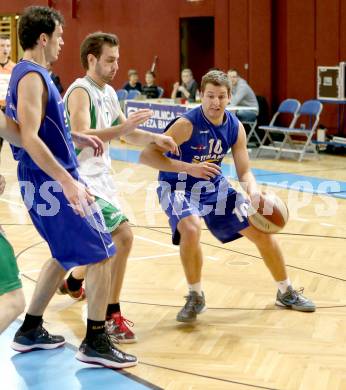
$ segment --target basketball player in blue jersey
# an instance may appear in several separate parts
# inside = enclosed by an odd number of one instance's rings
[[[224,244],[243,236],[246,237],[256,245],[278,286],[276,304],[285,307],[301,311],[311,312],[315,310],[315,304],[293,289],[286,271],[283,255],[273,235],[263,233],[250,226],[247,217],[248,199],[233,189],[221,173],[221,163],[228,150],[231,149],[239,181],[251,200],[255,203],[260,193],[254,177],[250,170],[244,128],[235,116],[224,110],[230,99],[230,83],[225,73],[220,71],[210,71],[202,78],[201,89],[202,95],[201,104],[170,124],[165,134],[170,135],[176,142],[180,150],[180,156],[169,154],[165,155],[154,145],[148,146],[141,154],[141,162],[160,170],[158,193],[161,205],[169,218],[174,244],[180,245],[180,254],[189,288],[186,304],[177,315],[177,322],[193,322],[197,315],[206,310],[205,299],[201,285],[201,275],[203,258],[200,242],[202,216],[210,232]]]
[[[0,224],[0,334],[24,311],[25,305],[25,301],[22,287],[22,283],[19,277],[19,271],[13,249],[5,234]],[[21,142],[19,128],[17,124],[0,111],[0,136],[12,144],[12,145],[21,146]],[[103,144],[99,138],[94,136],[77,133],[73,133],[72,137],[76,145],[80,148],[91,147],[94,151],[95,156],[100,156],[103,152]],[[5,178],[0,174],[0,196],[5,188]]]
[[[38,348],[45,349],[57,348],[66,342],[62,336],[50,335],[42,326],[44,311],[67,270],[76,265],[88,265],[86,280],[86,291],[88,298],[88,315],[87,332],[76,356],[79,360],[89,363],[95,363],[116,368],[128,367],[137,364],[136,357],[123,353],[115,348],[105,331],[105,315],[110,286],[110,259],[115,253],[115,248],[110,235],[101,230],[103,219],[99,210],[90,206],[94,199],[79,178],[77,167],[77,161],[66,120],[63,102],[46,69],[47,62],[56,62],[63,43],[63,16],[49,7],[31,6],[24,11],[19,24],[19,40],[24,51],[23,58],[13,70],[6,103],[6,114],[19,124],[22,147],[12,147],[14,157],[18,162],[18,178],[21,184],[21,192],[34,225],[50,247],[52,258],[43,265],[24,323],[16,333],[12,346],[16,351],[23,352]]]
[[[25,301],[22,287],[22,283],[19,277],[19,271],[13,249],[0,225],[0,334],[24,311],[25,305]],[[21,142],[19,128],[17,124],[0,111],[0,136],[12,144],[12,145],[21,146]],[[77,146],[83,148],[87,146],[93,148],[96,157],[103,153],[103,144],[97,137],[73,132],[72,136]],[[0,174],[0,196],[5,188],[5,178]]]

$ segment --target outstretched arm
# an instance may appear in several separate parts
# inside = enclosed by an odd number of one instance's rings
[[[82,149],[86,147],[90,147],[94,149],[94,155],[96,156],[100,156],[103,154],[104,150],[104,144],[100,138],[96,136],[92,135],[89,135],[77,132],[71,132],[71,135],[74,142],[77,147],[78,148]]]
[[[139,129],[135,129],[131,132],[121,137],[122,139],[131,144],[139,146],[146,146],[150,144],[155,144],[163,151],[167,152],[169,151],[175,154],[178,154],[178,148],[173,138],[165,134],[159,134]],[[120,122],[124,124],[130,119],[126,119],[125,115],[121,112],[119,116]]]
[[[140,158],[141,163],[166,172],[185,172],[190,175],[198,178],[209,179],[216,176],[220,173],[220,168],[216,164],[205,162],[197,164],[188,163],[183,161],[169,158],[163,155],[164,152],[161,148],[154,144],[149,144],[142,152]],[[183,118],[180,118],[169,128],[165,134],[173,139],[178,146],[189,140],[192,133],[192,124],[187,120]]]
[[[90,108],[90,101],[89,96],[86,90],[80,87],[73,90],[70,94],[67,101],[67,109],[69,113],[71,129],[72,133],[78,133],[80,132],[89,135],[98,136],[104,143],[132,132],[136,129],[136,127],[148,120],[152,115],[152,111],[148,109],[138,111],[130,115],[127,120],[121,111],[122,116],[120,119],[121,124],[101,129],[91,129]]]

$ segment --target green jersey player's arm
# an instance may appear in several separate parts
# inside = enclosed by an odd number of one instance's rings
[[[149,119],[152,114],[151,110],[140,110],[130,116],[132,117],[126,120],[125,116],[121,113],[124,120],[120,119],[120,124],[106,128],[96,129],[91,129],[90,106],[90,99],[86,90],[81,87],[77,87],[71,92],[67,99],[66,106],[70,120],[71,132],[81,132],[90,135],[96,135],[104,142],[106,142],[116,138],[120,138],[121,136],[133,131],[140,124]]]
[[[178,147],[176,143],[172,137],[166,134],[158,134],[134,128],[135,129],[120,138],[131,144],[142,146],[146,146],[150,144],[154,144],[162,151],[167,152],[169,151],[174,154],[179,154]],[[143,110],[138,110],[137,112],[130,114],[127,119],[120,109],[119,119],[121,124],[123,125],[131,121],[134,123],[133,116],[138,115],[140,111],[145,111]],[[147,119],[153,114],[151,110],[149,110],[150,115]]]
[[[16,146],[21,146],[21,141],[19,128],[16,122],[15,122],[9,118],[0,110],[0,137],[1,137],[5,139],[12,144]]]

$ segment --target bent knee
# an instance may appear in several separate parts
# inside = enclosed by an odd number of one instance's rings
[[[272,234],[265,233],[251,226],[249,226],[249,227],[242,231],[241,234],[249,239],[255,244],[258,245],[262,246],[270,244],[275,240],[274,235]]]
[[[199,241],[201,232],[201,228],[200,223],[190,222],[192,223],[187,223],[181,224],[178,228],[179,231],[182,239],[189,242],[194,243]]]
[[[134,237],[133,233],[130,229],[129,232],[128,230],[123,238],[124,245],[129,248],[131,248],[133,243]]]
[[[120,245],[123,247],[127,249],[131,249],[133,243],[134,237],[132,230],[130,228],[128,229],[124,229],[120,234],[117,241],[118,241],[118,246],[120,242]]]

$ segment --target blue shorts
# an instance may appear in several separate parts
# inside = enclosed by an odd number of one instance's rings
[[[215,237],[223,243],[227,243],[243,236],[238,233],[249,226],[247,215],[247,211],[249,202],[242,194],[236,191],[229,185],[225,179],[222,184],[210,192],[193,192],[186,190],[182,191],[176,190],[165,182],[161,182],[157,190],[161,206],[169,218],[169,222],[172,232],[172,243],[179,246],[180,240],[180,234],[177,227],[180,220],[191,215],[196,215],[203,218],[208,228]]]
[[[93,214],[84,218],[75,214],[63,193],[60,185],[50,177],[40,170],[33,170],[28,168],[21,163],[18,164],[18,178],[20,182],[20,188],[23,199],[35,227],[39,233],[49,245],[52,256],[60,263],[63,268],[67,270],[75,266],[84,265],[101,261],[114,255],[115,253],[115,247],[110,234],[107,231],[102,214],[99,208],[93,208]],[[80,180],[77,170],[69,172],[75,179]]]

